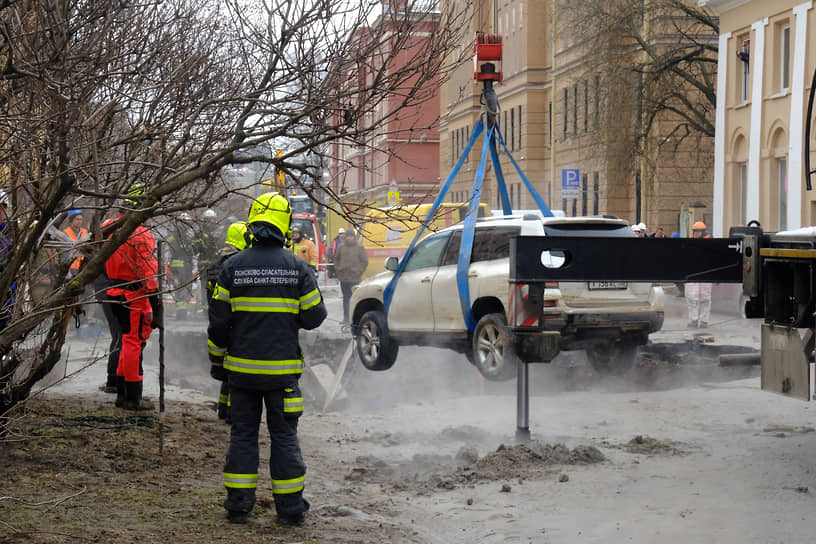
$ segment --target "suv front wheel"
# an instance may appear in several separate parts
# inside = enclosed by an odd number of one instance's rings
[[[637,358],[638,346],[633,343],[619,340],[611,344],[605,343],[595,345],[587,348],[586,353],[590,364],[596,372],[606,375],[622,375],[629,371],[634,365]]]
[[[356,339],[357,351],[363,365],[368,369],[374,371],[381,371],[390,369],[396,360],[399,346],[389,334],[385,313],[376,309],[365,313],[360,319]]]
[[[472,361],[484,377],[492,381],[501,381],[510,379],[516,376],[519,360],[515,353],[512,343],[512,334],[503,315],[496,313],[491,313],[480,318],[474,331],[472,342]]]

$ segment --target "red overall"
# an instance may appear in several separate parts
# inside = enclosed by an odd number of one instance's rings
[[[121,287],[114,287],[107,290],[108,296],[124,298],[129,317],[123,325],[122,345],[116,376],[123,376],[126,382],[142,382],[143,372],[141,362],[143,348],[152,331],[150,325],[153,319],[152,311],[148,296],[156,291],[158,287],[156,276],[158,269],[155,251],[155,241],[151,233],[140,225],[106,262],[106,273],[112,282],[128,283]]]

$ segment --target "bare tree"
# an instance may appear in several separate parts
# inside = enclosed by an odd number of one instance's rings
[[[574,32],[581,37],[583,63],[589,73],[587,79],[594,80],[605,96],[604,119],[596,125],[596,136],[616,157],[619,168],[631,168],[642,187],[640,212],[644,218],[647,214],[648,188],[655,167],[654,158],[660,147],[670,145],[674,151],[687,140],[696,144],[714,136],[715,85],[719,22],[717,17],[690,0],[586,0],[561,4],[561,16],[575,25]]]
[[[400,100],[395,112],[422,103],[429,81],[447,72],[441,61],[456,42],[455,32],[462,27],[456,14],[447,14],[444,24],[430,29],[422,22],[437,9],[436,2],[401,0],[398,9],[385,10],[394,23],[390,28],[371,29],[369,24],[379,4],[324,0],[140,0],[9,0],[0,2],[0,141],[0,187],[11,197],[5,236],[13,241],[13,250],[4,256],[0,282],[0,304],[11,312],[10,322],[0,333],[0,416],[29,395],[32,386],[52,369],[60,358],[68,321],[75,305],[92,300],[86,291],[103,269],[105,261],[141,223],[158,229],[176,212],[209,205],[251,188],[238,186],[224,170],[236,163],[264,162],[284,170],[295,180],[309,178],[315,187],[330,193],[309,157],[324,157],[334,140],[366,141],[382,120],[370,115],[383,100]],[[68,209],[80,207],[91,217],[91,237],[77,248],[86,256],[79,274],[68,278],[68,263],[60,263],[48,235],[62,221]],[[42,296],[32,296],[34,286],[51,264],[51,285]],[[103,233],[100,225],[107,210],[122,209],[121,217]],[[431,33],[418,49],[405,47],[418,32]],[[400,70],[390,70],[391,58],[411,54]],[[135,183],[144,188],[138,197],[126,196]],[[358,32],[367,32],[365,41],[348,39]],[[260,150],[285,148],[281,157]],[[357,77],[364,66],[368,77]],[[136,203],[123,208],[126,198]]]

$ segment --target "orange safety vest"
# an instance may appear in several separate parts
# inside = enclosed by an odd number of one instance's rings
[[[76,241],[86,236],[87,236],[87,230],[83,228],[80,229],[80,233],[78,237],[73,229],[69,226],[62,231],[67,234],[72,240]],[[70,270],[78,270],[84,261],[84,257],[79,257],[72,262],[70,266]]]

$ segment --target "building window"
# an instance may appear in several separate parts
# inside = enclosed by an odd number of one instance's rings
[[[750,70],[750,40],[745,38],[742,42],[742,49],[738,52],[737,56],[740,61],[741,66],[738,67],[740,75],[739,87],[740,91],[740,98],[741,102],[747,102],[749,98],[750,80],[749,82]]]
[[[739,213],[739,219],[740,225],[747,225],[747,205],[748,183],[748,176],[747,163],[739,163],[738,167],[739,171],[739,200],[740,204]]]
[[[780,89],[785,92],[790,86],[790,24],[785,24],[781,26],[780,33]]]
[[[779,201],[779,231],[787,230],[787,169],[786,158],[781,158],[777,160],[778,165],[777,170],[778,171]]]
[[[520,104],[518,107],[518,149],[521,150],[522,148],[522,107]]]
[[[588,83],[586,80],[584,83],[584,132],[587,133],[588,131],[588,124],[589,108],[588,104],[589,100],[588,93]]]
[[[578,88],[577,83],[573,89],[573,129],[572,134],[576,137],[578,133],[577,126],[577,114],[578,92]]]
[[[515,151],[515,109],[511,108],[510,113],[510,127],[511,151]]]
[[[551,148],[553,140],[552,133],[553,135],[553,106],[552,102],[548,102],[548,107],[548,148]]]
[[[563,91],[563,138],[564,142],[567,138],[568,110],[568,89],[564,88]]]
[[[469,125],[465,127],[465,140],[466,142],[469,141],[470,137],[469,129]],[[469,154],[468,154],[465,159],[465,162],[469,162]]]
[[[595,75],[595,98],[594,121],[594,125],[597,130],[600,125],[600,77]]]
[[[581,194],[582,198],[581,213],[582,216],[586,216],[588,209],[588,178],[587,174],[583,174],[582,179]]]
[[[599,215],[599,173],[594,171],[593,176],[593,215]]]
[[[506,138],[508,133],[507,130],[507,113],[505,110],[503,113],[503,119],[504,127],[503,131],[502,131],[505,138]]]

